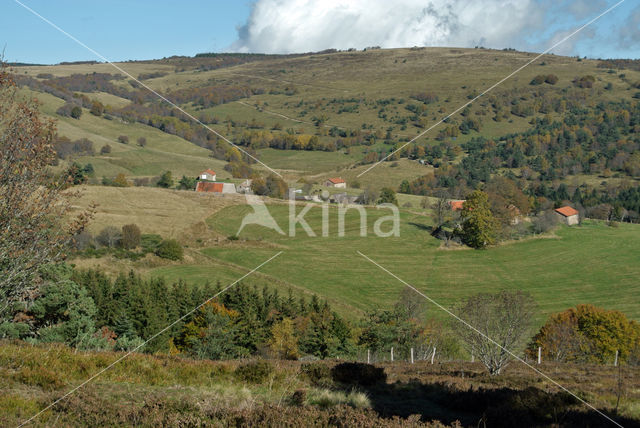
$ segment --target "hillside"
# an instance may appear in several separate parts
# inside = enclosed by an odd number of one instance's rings
[[[223,67],[207,66],[206,58],[182,59],[179,66],[160,61],[117,64],[154,90],[161,93],[226,137],[252,151],[272,168],[283,171],[291,181],[303,177],[316,180],[335,173],[346,174],[369,153],[383,154],[411,138],[535,56],[531,53],[477,49],[414,48],[274,57]],[[129,177],[152,176],[170,169],[175,175],[194,174],[209,164],[222,172],[223,163],[210,157],[208,140],[192,135],[205,130],[178,113],[170,128],[161,116],[172,115],[170,107],[129,78],[107,64],[80,64],[72,65],[20,67],[17,73],[24,79],[21,83],[37,91],[25,93],[39,98],[45,112],[59,121],[59,134],[74,139],[85,137],[93,141],[95,153],[108,142],[113,149],[109,155],[77,157],[80,163],[92,162],[98,177],[124,173]],[[451,124],[460,125],[464,117],[458,116],[422,137],[417,144],[428,147],[445,143],[458,146],[477,136],[493,138],[528,130],[536,117],[558,118],[563,115],[540,106],[557,95],[587,107],[603,102],[633,99],[635,82],[640,81],[640,72],[634,70],[614,71],[598,61],[547,55],[502,84],[463,114],[479,123],[478,130],[464,131],[454,138],[437,139],[439,131]],[[323,149],[289,150],[263,148],[265,135],[284,136],[288,133],[303,141],[315,135]],[[87,98],[85,112],[79,120],[54,113],[72,93]],[[417,165],[398,174],[395,186],[403,179],[414,179],[430,171]],[[553,84],[529,85],[539,75],[553,75],[558,81]],[[590,88],[575,88],[574,79],[593,75],[594,81]],[[92,99],[106,107],[100,118],[89,114]],[[377,185],[377,174],[364,174],[359,182]],[[531,112],[510,112],[513,103],[534,108]],[[160,125],[148,126],[151,120],[141,119],[152,111]],[[140,135],[148,139],[147,147],[137,147],[134,142]],[[126,145],[115,142],[119,135],[129,135],[131,143]],[[95,72],[104,77],[92,81]]]
[[[145,231],[178,238],[186,247],[186,261],[169,263],[147,258],[137,262],[108,259],[79,258],[73,261],[80,267],[102,267],[115,274],[132,268],[152,276],[162,276],[172,281],[182,279],[195,284],[230,282],[261,263],[279,251],[285,252],[248,281],[276,285],[284,291],[289,288],[317,294],[327,299],[342,314],[352,317],[378,307],[389,307],[396,299],[403,286],[357,254],[360,250],[447,307],[453,307],[464,298],[478,292],[494,292],[504,289],[525,290],[531,293],[539,304],[535,322],[540,325],[549,314],[583,303],[620,310],[635,320],[640,319],[640,304],[635,297],[640,291],[636,279],[640,271],[636,261],[640,256],[640,230],[636,225],[622,224],[614,228],[597,221],[585,222],[581,226],[563,227],[554,232],[503,244],[486,251],[443,248],[440,241],[430,235],[431,218],[414,203],[414,208],[401,208],[400,237],[375,237],[372,228],[375,220],[390,212],[367,207],[368,236],[359,236],[360,218],[356,211],[350,209],[345,218],[345,237],[338,237],[337,208],[331,207],[329,214],[329,237],[309,237],[299,225],[295,237],[282,236],[261,226],[247,225],[236,242],[227,238],[236,234],[245,215],[253,211],[242,197],[218,197],[185,191],[87,186],[78,208],[94,200],[103,201],[89,230],[96,235],[103,227],[137,223]],[[273,200],[268,208],[280,226],[287,230],[289,207]],[[316,235],[321,235],[321,208],[314,208],[304,217]],[[430,306],[429,314],[440,318],[444,314]],[[383,230],[391,225],[385,222]]]
[[[586,302],[622,310],[638,320],[640,309],[632,297],[638,290],[632,280],[638,255],[637,227],[624,224],[615,229],[591,222],[575,229],[562,229],[548,239],[530,238],[482,252],[440,250],[440,242],[430,236],[431,212],[421,207],[421,196],[444,191],[459,199],[473,189],[491,184],[498,175],[514,182],[528,199],[526,211],[538,212],[556,204],[582,204],[588,217],[632,221],[640,208],[635,128],[640,127],[640,110],[635,99],[640,73],[630,64],[546,55],[463,111],[372,170],[362,175],[372,164],[516,68],[536,57],[531,53],[477,49],[413,48],[278,56],[249,56],[219,55],[117,64],[126,71],[281,173],[291,187],[309,183],[317,192],[323,179],[336,175],[346,178],[350,195],[385,186],[405,192],[398,195],[402,211],[401,237],[377,241],[373,238],[281,238],[249,226],[238,241],[230,241],[247,211],[243,197],[216,199],[181,191],[140,188],[85,187],[79,207],[94,201],[101,205],[90,231],[95,234],[105,227],[136,223],[144,232],[177,238],[186,245],[187,256],[184,263],[77,260],[79,267],[103,266],[113,273],[133,266],[147,273],[200,282],[232,279],[235,274],[258,264],[276,250],[292,251],[293,259],[286,256],[264,271],[284,284],[329,298],[344,313],[369,310],[381,301],[391,301],[401,286],[383,277],[356,254],[359,250],[396,269],[398,274],[449,305],[477,291],[525,289],[533,293],[541,307],[537,322],[553,311]],[[23,94],[39,98],[44,113],[57,120],[58,134],[70,140],[62,143],[60,169],[72,162],[92,165],[91,185],[121,173],[136,184],[151,184],[166,170],[176,178],[194,175],[206,168],[216,169],[219,179],[240,180],[247,168],[266,175],[266,168],[233,151],[215,135],[171,107],[108,64],[67,64],[16,68]],[[83,113],[78,119],[67,115],[67,106],[81,104]],[[284,222],[287,208],[273,206],[277,221]],[[93,145],[73,143],[87,137]],[[100,153],[105,144],[110,146],[108,153]]]

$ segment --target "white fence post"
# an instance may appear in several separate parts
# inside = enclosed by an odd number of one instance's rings
[[[435,346],[431,357],[431,364],[435,363],[434,362],[434,360],[436,352],[436,348]]]
[[[414,364],[414,350],[412,347],[410,350],[410,356],[411,364]]]
[[[367,349],[367,364],[370,364],[370,349]]]
[[[538,359],[537,364],[540,365],[541,363],[541,347],[539,347],[538,350]]]
[[[394,360],[394,349],[392,346],[391,348],[390,354],[391,358],[391,362],[395,361]]]
[[[619,351],[617,350],[616,349],[614,364],[615,367],[617,367],[618,363],[618,359]]]

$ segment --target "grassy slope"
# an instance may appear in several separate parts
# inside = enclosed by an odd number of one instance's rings
[[[395,300],[403,284],[385,274],[356,253],[361,251],[445,306],[451,307],[473,293],[510,289],[530,291],[540,305],[536,321],[541,322],[549,313],[582,303],[590,303],[612,309],[619,309],[635,319],[640,319],[640,307],[635,297],[640,291],[637,279],[640,254],[640,229],[633,225],[622,225],[616,229],[595,223],[558,230],[557,237],[533,239],[507,244],[484,251],[438,249],[439,242],[432,238],[425,228],[428,224],[427,217],[402,213],[401,238],[378,238],[371,235],[365,238],[357,236],[358,219],[355,212],[347,219],[347,236],[339,239],[333,230],[330,237],[308,238],[300,228],[295,238],[284,237],[256,226],[250,226],[240,235],[251,240],[236,248],[212,248],[204,251],[209,255],[248,267],[255,266],[276,252],[273,248],[263,249],[263,240],[272,241],[287,249],[282,256],[263,268],[264,272],[289,282],[297,283],[334,301],[342,302],[362,310],[388,305]],[[213,229],[228,234],[236,233],[241,217],[250,209],[234,205],[219,212],[211,218],[209,223]],[[320,232],[320,209],[315,209],[305,217],[316,232]],[[286,225],[287,207],[271,206],[271,212],[281,225]],[[379,213],[369,210],[369,228]],[[333,217],[332,226],[338,221]]]
[[[238,241],[229,241],[225,238],[237,233],[243,217],[252,210],[241,197],[217,197],[190,192],[148,188],[118,188],[86,186],[81,199],[74,204],[79,209],[94,201],[101,203],[89,231],[96,233],[108,225],[138,224],[144,232],[176,237],[187,246],[187,257],[183,263],[170,263],[146,259],[134,263],[109,259],[74,259],[80,267],[101,266],[111,272],[124,271],[133,268],[145,273],[200,283],[207,281],[230,283],[281,250],[284,254],[261,269],[262,273],[249,278],[245,282],[267,282],[284,289],[291,287],[321,295],[334,304],[342,314],[351,315],[377,307],[390,305],[397,297],[402,285],[359,256],[356,251],[363,252],[447,307],[453,306],[472,293],[505,289],[530,290],[540,305],[537,323],[547,315],[583,302],[623,311],[633,319],[640,319],[640,305],[636,298],[639,292],[640,228],[636,225],[622,224],[615,229],[595,222],[576,227],[559,229],[554,236],[509,243],[484,251],[439,249],[440,242],[429,235],[430,219],[421,213],[419,197],[404,198],[400,203],[411,202],[413,207],[401,211],[400,238],[377,238],[371,231],[376,218],[390,213],[386,210],[368,209],[368,237],[359,237],[359,216],[355,210],[347,211],[344,237],[337,237],[337,208],[330,208],[330,236],[310,238],[299,226],[293,238],[251,224],[243,230]],[[269,209],[283,229],[287,231],[288,206],[284,205],[269,205]],[[321,210],[315,207],[305,217],[317,235],[321,234]]]

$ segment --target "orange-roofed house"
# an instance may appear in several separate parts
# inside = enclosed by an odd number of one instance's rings
[[[463,205],[465,201],[466,200],[455,200],[453,201],[449,201],[449,204],[452,211],[459,211],[463,209]]]
[[[344,179],[340,178],[330,178],[324,182],[325,186],[329,187],[340,188],[345,188],[347,187],[346,182]]]
[[[563,222],[569,226],[574,225],[579,223],[579,212],[575,209],[569,206],[565,206],[555,209],[556,213]]]
[[[198,178],[201,180],[211,181],[215,181],[216,179],[216,172],[210,169],[208,169],[200,173]]]

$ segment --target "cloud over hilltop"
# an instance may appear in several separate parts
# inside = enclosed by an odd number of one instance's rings
[[[385,48],[415,46],[475,46],[500,47],[522,45],[527,32],[543,25],[544,15],[539,4],[532,0],[487,0],[483,1],[455,0],[322,0],[258,0],[253,6],[251,14],[246,24],[239,29],[239,38],[233,46],[233,50],[250,52],[286,53],[316,51],[328,48],[346,49],[379,46]]]
[[[613,4],[613,0],[476,0],[256,0],[251,7],[251,12],[245,24],[238,28],[238,39],[230,46],[231,50],[240,52],[293,53],[318,51],[330,48],[342,49],[378,46],[385,48],[421,46],[440,46],[505,48],[510,47],[522,50],[542,51],[572,32]],[[632,57],[637,51],[636,40],[640,40],[640,6],[631,10],[621,7],[554,49],[554,53],[569,55],[585,51],[588,55],[603,56],[625,52]]]

